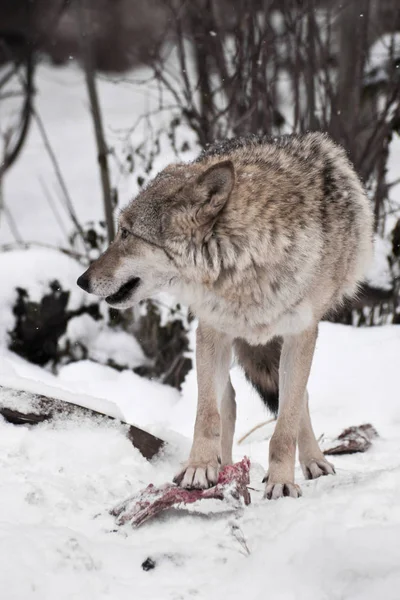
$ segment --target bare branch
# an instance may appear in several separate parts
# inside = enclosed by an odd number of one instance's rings
[[[112,242],[115,236],[115,228],[113,214],[114,210],[108,165],[108,149],[105,140],[101,111],[98,96],[95,78],[95,73],[91,53],[89,23],[87,17],[86,0],[78,0],[77,4],[78,16],[78,20],[80,27],[80,35],[83,64],[93,121],[98,153],[98,159],[102,186],[104,209],[109,243]]]

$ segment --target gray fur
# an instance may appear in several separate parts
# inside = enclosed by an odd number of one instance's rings
[[[279,387],[279,413],[276,431],[271,441],[270,462],[266,495],[273,498],[287,494],[295,496],[300,493],[293,480],[294,451],[298,442],[303,468],[308,475],[331,473],[332,469],[318,449],[308,414],[306,386],[314,348],[318,323],[325,314],[356,294],[372,256],[373,217],[371,207],[361,184],[343,149],[320,132],[275,138],[253,136],[226,141],[210,146],[194,163],[171,165],[159,174],[122,213],[117,238],[104,255],[90,267],[85,275],[86,289],[102,297],[117,308],[125,308],[162,290],[167,290],[189,305],[199,320],[201,330],[198,367],[199,399],[194,441],[190,458],[178,479],[186,486],[205,486],[215,481],[222,430],[224,462],[231,455],[232,421],[235,411],[226,358],[228,349],[234,346],[250,380],[274,410]],[[113,296],[129,281],[133,282],[131,291],[122,298]]]

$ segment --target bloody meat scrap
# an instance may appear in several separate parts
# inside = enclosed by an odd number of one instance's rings
[[[350,454],[367,451],[370,447],[374,438],[378,437],[378,434],[375,428],[370,424],[365,424],[358,426],[353,426],[348,428],[341,433],[336,440],[331,443],[330,447],[324,450],[324,454],[327,455]]]
[[[247,487],[249,483],[250,460],[245,456],[241,462],[224,467],[219,474],[218,481],[214,487],[203,490],[181,488],[174,484],[167,484],[157,487],[152,484],[113,508],[110,513],[117,518],[117,524],[122,525],[130,522],[133,527],[137,527],[161,512],[170,508],[185,508],[185,505],[191,504],[200,500],[211,499],[226,501],[234,508],[250,504],[250,494]]]

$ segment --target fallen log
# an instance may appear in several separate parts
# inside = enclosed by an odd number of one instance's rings
[[[97,419],[112,419],[127,427],[127,436],[135,448],[137,448],[146,459],[150,460],[159,453],[165,442],[152,434],[136,426],[127,423],[111,415],[88,408],[72,402],[45,395],[0,385],[0,413],[6,421],[15,425],[35,425],[61,417],[76,416],[87,416]]]

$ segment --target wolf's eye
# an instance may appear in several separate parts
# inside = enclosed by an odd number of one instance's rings
[[[121,237],[122,239],[126,239],[129,235],[130,231],[125,228],[121,228]]]

